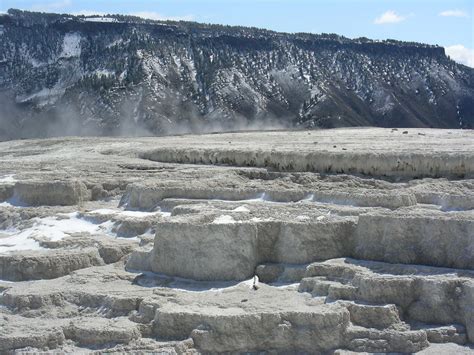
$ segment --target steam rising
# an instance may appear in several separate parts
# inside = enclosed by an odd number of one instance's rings
[[[241,115],[234,114],[230,117],[223,112],[214,112],[206,116],[202,115],[192,106],[181,105],[177,102],[169,102],[169,108],[175,111],[171,116],[164,112],[145,112],[141,114],[136,114],[140,109],[136,102],[126,98],[121,106],[120,114],[104,120],[94,115],[90,115],[79,112],[75,103],[66,103],[58,102],[50,108],[38,110],[30,104],[18,104],[14,98],[4,93],[0,93],[0,140],[70,136],[152,136],[194,133],[203,133],[252,130],[272,130],[288,128],[288,121],[274,117],[267,113],[251,120]]]

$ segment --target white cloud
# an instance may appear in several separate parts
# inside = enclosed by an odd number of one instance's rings
[[[134,12],[129,14],[135,16],[136,16],[147,19],[156,20],[162,20],[181,21],[193,21],[195,17],[194,15],[174,16],[166,16],[156,12],[143,11],[141,12]]]
[[[31,6],[30,10],[34,11],[49,12],[54,12],[61,11],[68,7],[72,5],[72,0],[57,0],[59,1],[48,2],[46,3],[42,3]]]
[[[394,11],[390,10],[385,12],[378,17],[374,20],[374,24],[380,25],[381,24],[392,24],[399,23],[407,19],[408,16],[399,15]]]
[[[439,13],[439,16],[450,17],[465,17],[465,18],[469,17],[468,13],[462,10],[456,9],[452,9],[454,10],[447,10]]]
[[[472,67],[474,68],[474,49],[467,48],[462,45],[458,44],[460,45],[454,45],[446,47],[445,46],[445,51],[447,55],[448,55],[454,60],[458,62],[467,66]]]

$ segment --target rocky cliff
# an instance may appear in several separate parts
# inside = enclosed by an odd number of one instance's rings
[[[289,127],[330,127],[353,126],[474,128],[474,70],[449,60],[442,47],[388,40],[374,41],[366,38],[350,39],[332,34],[287,34],[252,28],[200,24],[189,22],[161,22],[126,16],[91,17],[10,11],[0,17],[0,139],[71,134],[92,134],[105,135],[162,134],[189,131],[208,131],[226,129]]]

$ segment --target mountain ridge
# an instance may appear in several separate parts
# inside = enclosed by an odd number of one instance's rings
[[[4,108],[0,110],[0,139],[62,135],[79,135],[162,134],[219,130],[262,129],[281,127],[332,127],[353,126],[474,128],[474,69],[455,63],[445,55],[444,48],[434,45],[388,40],[381,41],[364,38],[351,39],[333,34],[285,33],[247,27],[203,24],[192,22],[157,21],[122,15],[90,16],[76,16],[64,14],[48,14],[11,10],[0,18],[0,102]]]

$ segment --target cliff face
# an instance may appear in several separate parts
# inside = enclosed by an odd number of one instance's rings
[[[456,63],[448,58],[441,47],[387,40],[382,42],[362,38],[352,40],[335,35],[287,34],[257,29],[181,22],[160,22],[125,16],[91,17],[33,13],[11,10],[0,18],[0,138],[76,134],[162,134],[189,131],[250,128],[269,128],[277,126],[306,127],[329,127],[352,126],[474,128],[474,70]]]

